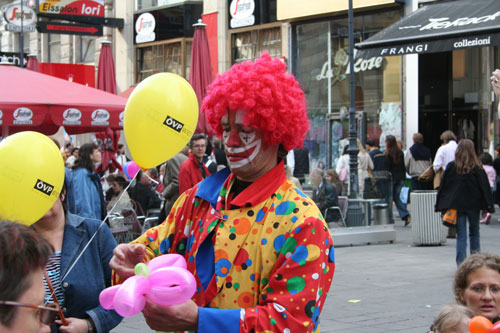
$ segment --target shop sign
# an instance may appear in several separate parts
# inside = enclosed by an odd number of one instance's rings
[[[334,77],[334,73],[340,73],[341,68],[345,66],[346,68],[345,72],[343,76],[350,75],[350,67],[349,58],[347,57],[347,53],[343,50],[339,50],[335,58],[335,68],[334,66],[328,71],[328,60],[323,65],[320,74],[316,76],[316,80],[320,81],[320,80]],[[383,63],[383,57],[372,57],[367,59],[361,58],[356,58],[357,51],[355,48],[354,53],[354,73],[369,71],[378,69],[382,67]],[[339,59],[338,54],[343,54],[343,59]]]
[[[156,26],[156,22],[154,16],[150,13],[142,13],[137,19],[135,24],[136,36],[135,40],[136,44],[154,41],[156,37],[154,31]]]
[[[13,123],[16,124],[21,124],[30,125],[34,122],[32,120],[33,114],[32,110],[28,108],[24,107],[21,107],[14,110],[13,115],[14,120]]]
[[[92,122],[91,120],[91,125],[104,126],[109,126],[109,123],[110,115],[108,111],[104,109],[97,109],[92,112],[91,116]]]
[[[48,14],[65,15],[73,15],[91,17],[104,17],[105,13],[104,0],[77,0],[73,1],[69,0],[40,0],[38,9],[40,13]]]
[[[81,111],[75,108],[68,108],[70,109],[66,109],[63,113],[63,124],[66,125],[81,125],[81,119],[82,115]]]
[[[17,2],[6,5],[1,8],[3,13],[4,18],[6,22],[5,30],[13,32],[21,32],[21,24],[22,26],[23,32],[34,32],[35,30],[36,14],[33,9],[29,7],[27,2],[24,1],[22,11],[21,8],[21,2]]]
[[[438,18],[430,18],[428,19],[430,23],[424,26],[419,29],[420,31],[427,30],[435,30],[444,29],[452,27],[461,26],[459,27],[473,25],[486,22],[493,21],[499,17],[500,17],[500,11],[493,14],[480,17],[466,17],[458,18],[452,21],[450,21],[448,17]],[[408,27],[402,27],[399,29],[409,28],[413,28],[413,26]]]
[[[254,0],[232,0],[230,6],[230,13],[231,17],[230,24],[230,28],[235,28],[254,25],[255,23],[255,18],[254,14],[255,10],[255,4]]]
[[[21,58],[20,53],[6,52],[0,52],[0,62],[5,63],[6,63],[20,67],[21,65]],[[23,59],[23,66],[26,67],[28,60],[27,56],[26,55]]]

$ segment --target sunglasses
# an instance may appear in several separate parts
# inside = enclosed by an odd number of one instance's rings
[[[51,325],[54,321],[60,309],[59,305],[55,303],[51,303],[46,305],[39,305],[27,304],[10,301],[0,301],[0,305],[18,306],[31,308],[37,310],[37,315],[39,318],[40,322],[47,325]]]

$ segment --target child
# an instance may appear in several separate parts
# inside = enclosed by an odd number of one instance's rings
[[[493,193],[495,191],[496,179],[496,172],[493,166],[493,160],[492,156],[488,153],[485,152],[479,155],[479,161],[483,164],[483,167],[488,177],[489,183]],[[489,222],[491,218],[491,214],[489,213],[483,212],[483,219],[480,220],[480,223],[489,224]]]
[[[447,305],[443,308],[435,319],[429,333],[469,333],[468,324],[470,320],[475,314],[468,308],[462,305],[454,304],[456,305]]]

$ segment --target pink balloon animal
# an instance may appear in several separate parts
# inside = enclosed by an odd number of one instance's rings
[[[110,287],[105,289],[100,293],[99,300],[103,308],[108,309],[114,309],[119,314],[124,317],[134,316],[142,311],[146,302],[146,298],[155,303],[161,305],[170,305],[181,304],[189,300],[194,295],[196,288],[196,282],[194,276],[186,268],[186,263],[185,258],[177,254],[168,254],[157,257],[146,264],[141,263],[136,265],[135,270],[136,275],[129,278],[122,284]]]

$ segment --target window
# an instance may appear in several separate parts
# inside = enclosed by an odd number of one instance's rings
[[[192,39],[178,39],[175,41],[171,41],[171,42],[136,48],[136,56],[137,60],[136,65],[136,82],[139,82],[154,74],[162,72],[169,72],[177,74],[188,80],[189,78],[190,64],[192,45]]]
[[[61,55],[60,50],[61,42],[60,37],[62,37],[58,34],[48,34],[48,62],[55,63],[59,63],[61,60]]]
[[[261,55],[262,51],[267,50],[272,57],[281,57],[281,28],[279,27],[266,29],[246,31],[247,32],[236,33],[232,35],[232,63],[240,63],[247,60],[253,60]]]
[[[76,63],[84,63],[82,64],[91,63],[95,63],[95,52],[96,38],[89,36],[76,36],[77,51]]]

